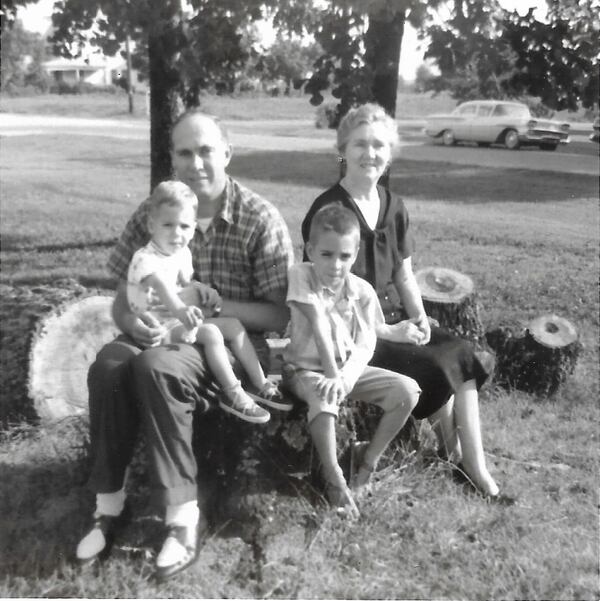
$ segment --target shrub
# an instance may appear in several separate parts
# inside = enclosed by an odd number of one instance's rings
[[[317,129],[326,129],[324,128],[336,129],[338,122],[338,104],[335,102],[328,102],[320,105],[316,111],[316,119],[315,124]]]

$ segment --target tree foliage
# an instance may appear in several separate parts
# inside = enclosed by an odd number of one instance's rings
[[[17,20],[1,31],[0,36],[1,47],[0,52],[0,90],[10,93],[21,90],[26,87],[31,87],[43,91],[48,88],[48,80],[42,68],[42,63],[45,58],[46,50],[45,40],[38,34],[24,30],[21,22]]]
[[[312,69],[314,63],[322,51],[319,45],[315,43],[309,44],[304,43],[299,39],[279,33],[271,46],[263,51],[257,60],[253,70],[260,75],[263,81],[275,82],[280,79],[285,85],[284,94],[289,95],[295,81],[302,80]]]
[[[317,107],[324,100],[323,92],[328,89],[339,101],[332,127],[336,126],[340,119],[350,107],[368,101],[378,101],[391,115],[395,114],[401,44],[406,20],[416,27],[421,25],[429,7],[438,5],[440,0],[332,0],[320,11],[314,35],[325,51],[316,61],[314,73],[307,83],[305,89],[311,96],[310,102]]]
[[[148,58],[147,66],[150,89],[151,133],[151,187],[171,174],[168,138],[172,123],[183,106],[199,105],[201,91],[211,85],[219,82],[229,89],[236,72],[242,69],[247,56],[241,42],[243,28],[250,22],[263,16],[264,4],[259,0],[193,0],[182,6],[181,0],[61,0],[56,2],[53,17],[54,33],[52,40],[55,50],[64,56],[78,56],[87,43],[98,46],[107,54],[115,55],[128,35]]]
[[[31,2],[27,0],[0,0],[0,29],[3,33],[6,30],[11,28],[15,23],[18,8]]]
[[[435,91],[448,90],[453,97],[459,100],[478,98],[508,98],[537,97],[549,110],[577,109],[579,103],[588,108],[598,101],[598,15],[592,11],[591,0],[549,0],[548,23],[535,20],[533,8],[524,16],[501,9],[497,0],[454,0],[452,17],[441,25],[430,21],[425,30],[430,41],[424,58],[434,60],[440,72],[439,76],[429,79],[428,87]]]

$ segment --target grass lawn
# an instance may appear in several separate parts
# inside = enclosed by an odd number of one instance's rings
[[[77,282],[92,288],[110,286],[103,269],[109,250],[129,214],[147,193],[149,170],[146,142],[58,135],[2,139],[0,170],[2,184],[0,274],[2,332],[0,410],[4,422],[12,422],[0,439],[0,597],[201,598],[598,599],[598,359],[599,309],[597,283],[599,269],[598,184],[597,177],[473,167],[400,159],[394,164],[391,186],[405,197],[417,241],[416,268],[436,264],[464,272],[475,280],[485,326],[529,320],[542,313],[557,313],[576,325],[585,348],[574,374],[553,398],[542,399],[490,385],[483,391],[481,406],[485,445],[492,473],[505,489],[519,498],[514,506],[493,505],[468,494],[453,482],[446,464],[430,460],[435,448],[428,427],[422,426],[423,446],[419,451],[398,455],[395,465],[384,469],[362,507],[364,517],[353,526],[302,499],[276,498],[281,519],[270,538],[265,559],[257,570],[248,544],[217,529],[203,547],[198,564],[170,583],[158,586],[150,577],[160,532],[157,515],[147,503],[143,470],[137,475],[131,495],[136,518],[118,541],[113,557],[96,571],[81,574],[70,561],[93,501],[84,485],[87,472],[87,423],[82,417],[43,427],[24,423],[31,417],[23,392],[25,366],[14,362],[11,352],[24,349],[32,305],[43,306],[47,288],[73,287]],[[299,224],[312,199],[336,178],[336,161],[322,153],[260,152],[238,149],[230,173],[271,200],[285,216],[300,256]],[[246,109],[232,106],[230,118]]]
[[[147,118],[145,94],[134,94],[134,112],[131,116],[128,111],[128,98],[124,91],[120,91],[115,94],[49,95],[22,97],[12,97],[0,93],[0,112],[6,112],[28,114],[49,114],[54,115],[105,118]],[[246,96],[242,99],[230,96],[215,96],[209,95],[202,97],[201,106],[206,110],[219,116],[223,119],[255,120],[294,119],[314,119],[316,108],[309,103],[309,94],[299,95],[290,97]],[[406,93],[399,93],[397,101],[397,117],[402,119],[419,118],[429,113],[451,110],[457,103],[444,93],[434,98],[429,95]]]

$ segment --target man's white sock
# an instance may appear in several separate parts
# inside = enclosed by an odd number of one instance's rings
[[[166,507],[165,523],[168,525],[175,525],[188,527],[192,527],[197,524],[199,517],[199,509],[196,499],[182,504],[174,505],[170,505]]]
[[[96,496],[96,513],[111,516],[119,516],[123,510],[126,497],[125,489],[123,488],[115,493],[98,493]]]

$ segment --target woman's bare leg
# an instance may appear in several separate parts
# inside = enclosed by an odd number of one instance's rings
[[[428,418],[430,422],[438,441],[438,450],[440,455],[445,459],[458,463],[462,462],[462,452],[455,419],[454,410],[454,396],[451,396],[447,403],[436,412]]]
[[[492,496],[498,495],[499,489],[488,470],[486,464],[481,434],[479,410],[479,400],[475,380],[468,380],[455,392],[454,411],[455,421],[462,450],[462,462],[467,474],[480,491],[484,494]]]

